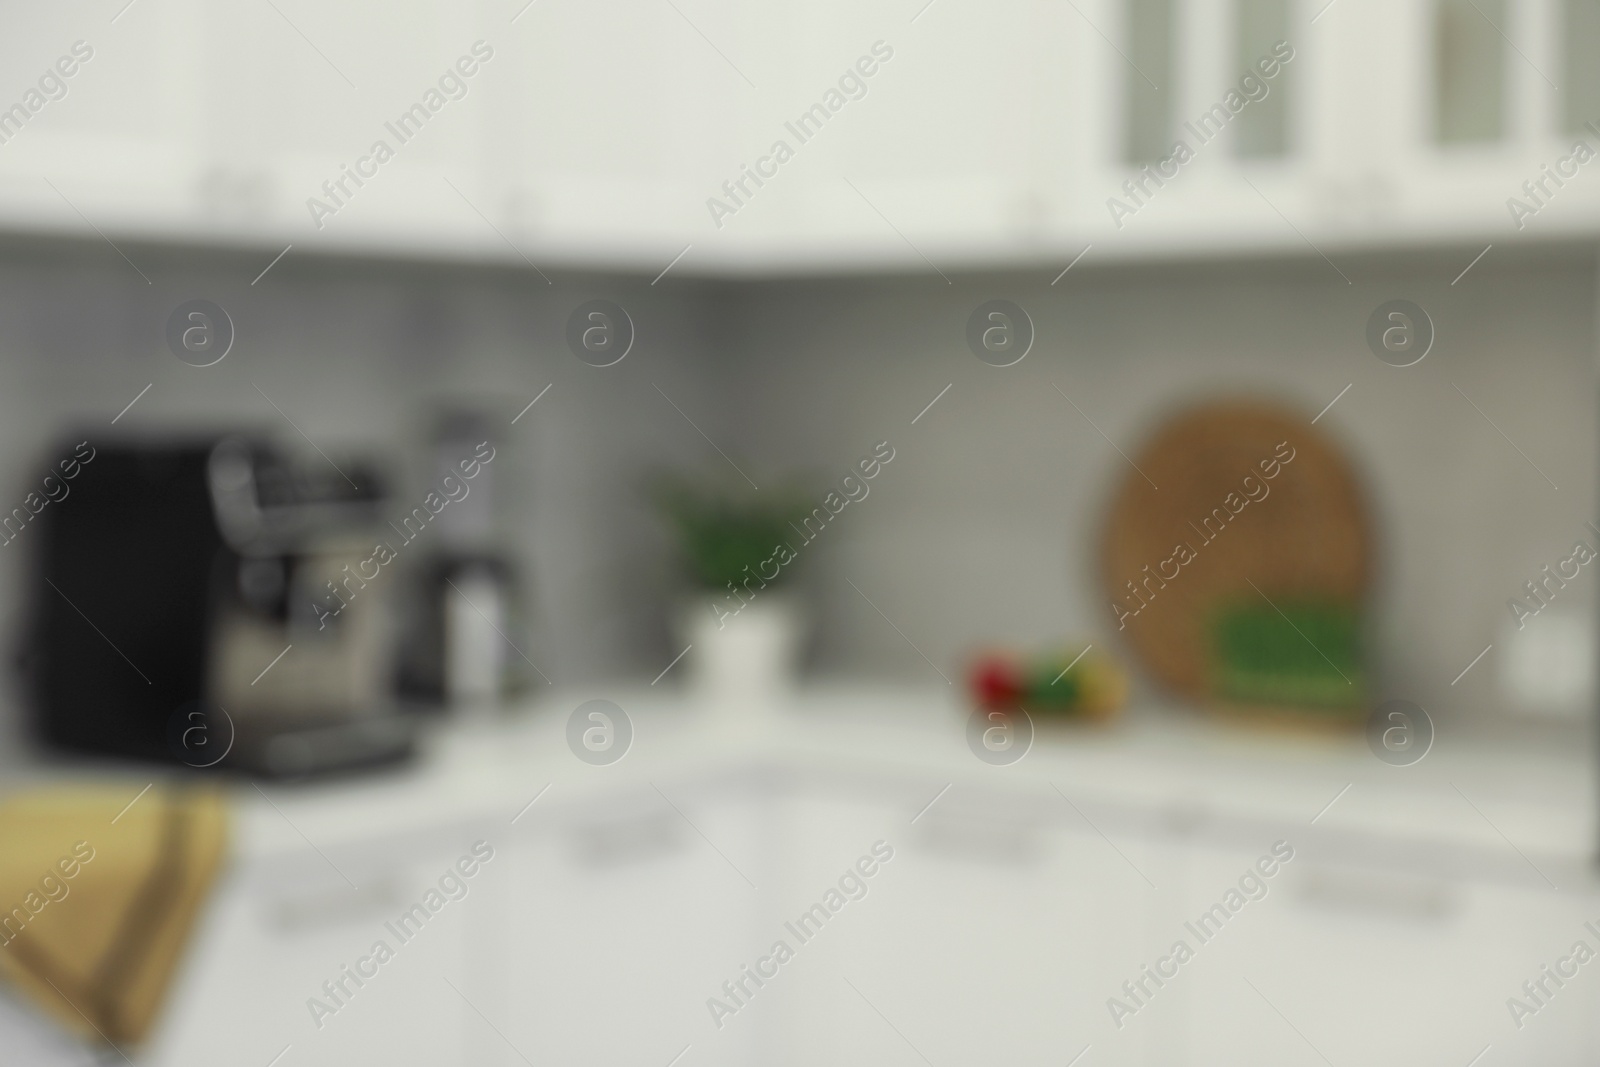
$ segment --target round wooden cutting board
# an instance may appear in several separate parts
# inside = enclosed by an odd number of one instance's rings
[[[1168,688],[1198,700],[1207,696],[1209,624],[1219,605],[1251,598],[1277,602],[1324,598],[1361,607],[1373,572],[1370,520],[1355,475],[1335,446],[1301,412],[1258,401],[1223,401],[1188,409],[1167,420],[1132,458],[1138,470],[1130,469],[1114,494],[1105,530],[1102,585],[1111,605],[1112,623],[1150,673]]]

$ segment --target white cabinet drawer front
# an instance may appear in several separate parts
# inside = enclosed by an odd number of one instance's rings
[[[1305,850],[1273,879],[1267,897],[1250,903],[1210,936],[1176,980],[1150,1000],[1150,1012],[1170,1010],[1185,1017],[1190,1059],[1193,1064],[1230,1064],[1266,1053],[1285,1062],[1319,1053],[1333,1062],[1401,1066],[1446,1057],[1465,1063],[1491,1044],[1498,1062],[1576,1064],[1593,1062],[1596,1037],[1589,1020],[1600,999],[1600,966],[1585,968],[1535,1017],[1516,1027],[1506,1004],[1541,967],[1566,954],[1580,937],[1600,951],[1600,938],[1585,929],[1585,920],[1600,917],[1600,897],[1455,879],[1449,881],[1382,869],[1318,863]],[[1247,853],[1194,849],[1181,918],[1191,925],[1217,903],[1255,857]]]

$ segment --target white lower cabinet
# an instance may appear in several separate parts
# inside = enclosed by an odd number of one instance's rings
[[[462,1034],[476,1016],[454,987],[471,994],[467,933],[486,886],[503,873],[492,860],[468,878],[448,876],[462,855],[470,855],[470,838],[464,837],[458,849],[389,845],[338,858],[339,870],[314,852],[236,871],[220,882],[193,939],[189,955],[174,984],[161,1026],[139,1059],[163,1067],[208,1067],[222,1061],[266,1064],[283,1052],[282,1067],[368,1063],[435,1067],[465,1063]]]
[[[565,806],[548,803],[493,836],[494,857],[402,938],[395,927],[480,834],[430,831],[425,842],[334,852],[339,871],[318,853],[255,864],[219,885],[179,977],[162,1027],[140,1061],[165,1067],[283,1064],[1036,1065],[1219,1067],[1253,1063],[1577,1067],[1600,1062],[1600,897],[1593,875],[1565,869],[1561,890],[1513,855],[1420,845],[1398,857],[1392,841],[1208,825],[998,780],[982,788],[866,775],[755,774],[633,784]],[[315,1020],[309,1000],[338,1009]],[[379,941],[393,957],[377,964],[371,954]]]
[[[1144,878],[1159,881],[1161,858],[1135,840],[1108,844],[1056,797],[1018,799],[957,784],[919,815],[939,785],[865,799],[810,789],[784,806],[788,870],[767,926],[796,945],[796,959],[784,967],[771,993],[773,1016],[766,1062],[787,1065],[917,1063],[1063,1065],[1093,1044],[1087,1064],[1142,1063],[1139,1040],[1113,1046],[1100,1004],[1135,949],[1152,900],[1160,894]],[[828,904],[831,889],[843,906],[801,945],[782,924]],[[862,896],[850,871],[873,870]]]
[[[1106,1064],[1158,1067],[1234,1067],[1237,1063],[1411,1065],[1445,1059],[1465,1065],[1488,1047],[1483,1064],[1574,1065],[1600,1062],[1600,962],[1580,963],[1573,950],[1580,940],[1600,954],[1600,938],[1583,924],[1600,921],[1600,888],[1592,877],[1568,870],[1558,891],[1510,851],[1455,852],[1426,845],[1400,863],[1381,838],[1343,838],[1335,851],[1323,839],[1226,824],[1206,826],[1073,798],[1054,807],[1031,793],[979,793],[956,786],[918,817],[927,796],[881,794],[870,800],[808,790],[781,804],[775,834],[786,842],[780,900],[768,927],[796,921],[881,838],[895,855],[810,938],[755,1003],[767,1009],[760,1062],[778,1064],[918,1062],[919,1053],[936,1065],[978,1063]],[[1571,973],[1559,987],[1548,977],[1541,1007],[1520,989],[1547,965]],[[1506,1001],[1515,994],[1539,1010],[1515,1020]]]
[[[763,792],[738,785],[677,784],[658,780],[656,787],[629,788],[606,800],[524,819],[513,848],[511,877],[497,903],[502,913],[496,941],[504,957],[505,982],[484,1010],[507,1040],[487,1043],[481,1064],[667,1064],[687,1048],[685,1066],[760,1063],[758,1032],[739,1018],[717,1030],[705,1005],[723,981],[738,977],[739,963],[754,961],[754,921],[763,892],[770,891],[772,858],[781,845],[770,832],[769,802]]]
[[[1196,947],[1195,959],[1149,1001],[1148,1012],[1170,1012],[1187,1039],[1167,1064],[1209,1067],[1245,1062],[1362,1064],[1372,1067],[1438,1062],[1466,1064],[1489,1047],[1482,1063],[1554,1067],[1594,1063],[1600,1050],[1600,1027],[1593,1021],[1600,1002],[1600,962],[1581,968],[1559,988],[1546,978],[1551,996],[1537,1014],[1515,1020],[1506,1002],[1547,963],[1553,966],[1580,940],[1600,952],[1600,939],[1583,927],[1586,920],[1600,921],[1600,897],[1592,883],[1556,891],[1529,869],[1508,873],[1489,856],[1494,875],[1445,877],[1414,865],[1381,865],[1342,855],[1336,860],[1303,843],[1270,880],[1264,898],[1248,874],[1274,844],[1264,836],[1257,849],[1189,847],[1183,913],[1172,918],[1192,924],[1178,933]],[[1221,928],[1204,927],[1204,944],[1191,930],[1208,913]],[[1246,901],[1224,921],[1214,907],[1229,902]]]

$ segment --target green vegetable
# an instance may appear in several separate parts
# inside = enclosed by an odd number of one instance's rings
[[[1360,616],[1354,607],[1344,602],[1279,600],[1276,609],[1268,604],[1243,602],[1225,605],[1217,611],[1212,624],[1211,684],[1214,697],[1246,704],[1287,705],[1328,712],[1348,711],[1364,705],[1367,697],[1360,642]]]

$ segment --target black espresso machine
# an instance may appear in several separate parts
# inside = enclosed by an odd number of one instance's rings
[[[363,587],[359,610],[333,613],[349,564],[369,553],[383,500],[374,473],[352,465],[298,464],[260,438],[221,436],[175,442],[65,444],[38,494],[0,523],[6,545],[28,552],[29,616],[22,655],[38,736],[58,748],[284,777],[391,761],[412,751],[414,728],[393,702],[393,640],[386,590],[377,582]]]

